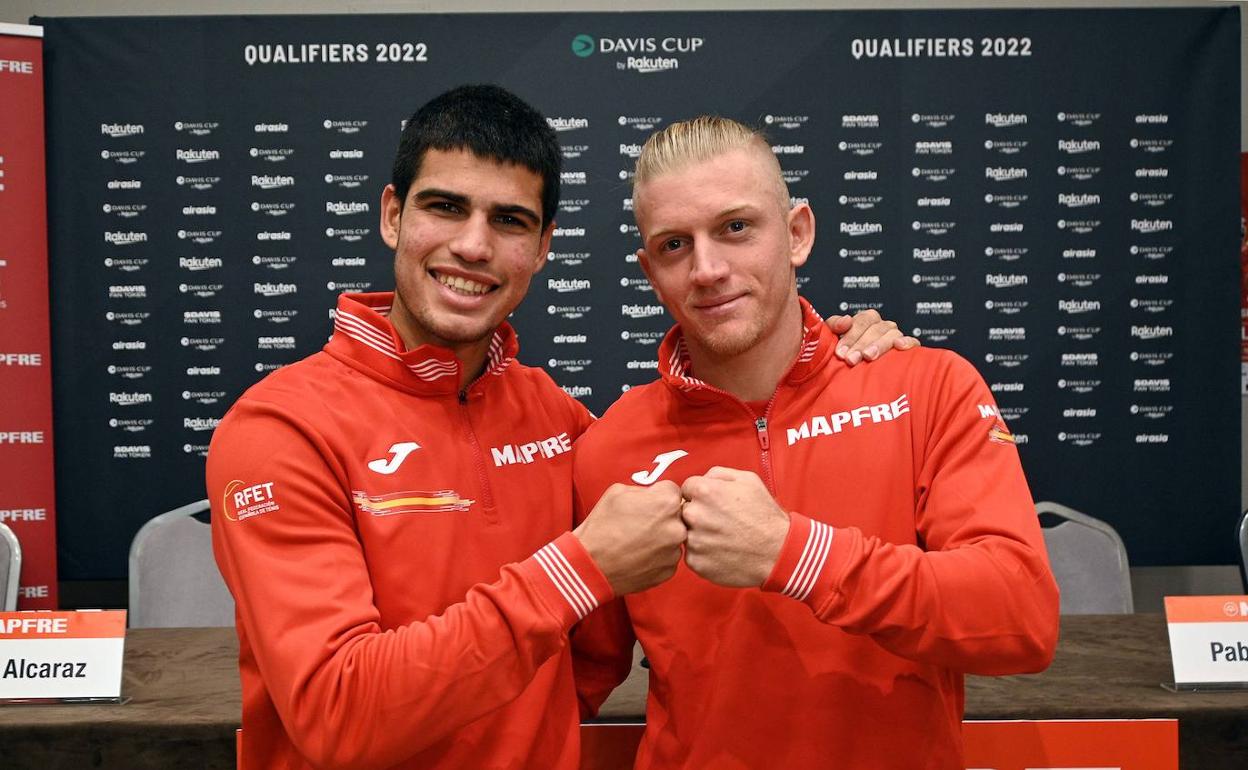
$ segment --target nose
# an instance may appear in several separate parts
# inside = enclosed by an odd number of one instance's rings
[[[728,264],[716,251],[714,245],[702,240],[693,244],[690,268],[690,280],[696,284],[706,286],[712,285],[726,277],[728,273]]]
[[[473,212],[463,220],[460,226],[448,243],[448,247],[455,256],[466,262],[488,261],[492,255],[492,232],[487,212]]]

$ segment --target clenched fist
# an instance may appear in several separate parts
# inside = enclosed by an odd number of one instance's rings
[[[606,491],[585,520],[573,531],[605,576],[617,596],[648,589],[668,579],[674,572],[680,560],[680,545],[685,542],[686,528],[679,515],[683,500],[680,489],[674,482],[664,480],[646,488],[613,483]]]
[[[685,560],[689,568],[707,580],[729,587],[758,587],[764,582],[774,567],[788,532],[789,516],[777,504],[760,478],[753,472],[715,466],[702,476],[691,476],[683,483],[682,492],[687,501],[683,508],[682,518],[688,529]]]

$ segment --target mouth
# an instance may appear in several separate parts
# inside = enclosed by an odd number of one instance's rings
[[[727,310],[734,306],[737,301],[744,298],[746,294],[737,294],[711,298],[704,298],[697,301],[694,305],[694,309],[703,312],[714,312]]]
[[[435,270],[430,270],[429,275],[442,285],[454,293],[463,296],[481,296],[489,293],[498,288],[497,285],[492,285],[460,276],[441,273]]]

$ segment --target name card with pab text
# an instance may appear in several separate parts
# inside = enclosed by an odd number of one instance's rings
[[[37,611],[0,613],[0,700],[63,699],[120,700],[126,611],[85,611],[58,612]]]
[[[1184,596],[1164,598],[1176,689],[1221,688],[1248,688],[1248,596]]]

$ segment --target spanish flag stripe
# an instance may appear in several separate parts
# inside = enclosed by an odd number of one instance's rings
[[[439,496],[441,497],[409,497],[383,501],[375,500],[366,500],[369,507],[383,510],[408,505],[420,506],[439,505],[453,505],[464,501],[457,497]]]

